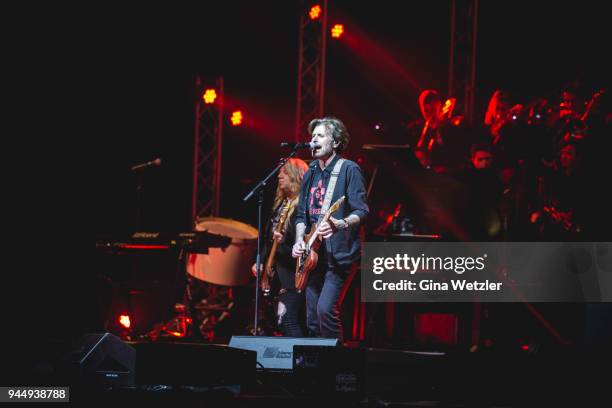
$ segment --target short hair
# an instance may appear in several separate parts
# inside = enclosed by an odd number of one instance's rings
[[[333,139],[339,145],[334,150],[339,153],[345,150],[349,143],[350,136],[346,127],[343,122],[338,119],[334,117],[329,116],[322,118],[316,118],[311,121],[308,126],[308,131],[311,136],[313,132],[317,126],[322,125],[330,132]]]

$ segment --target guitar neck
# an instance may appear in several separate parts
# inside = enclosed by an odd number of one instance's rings
[[[288,215],[288,213],[292,206],[289,200],[283,208],[279,221],[274,230],[275,232],[282,233],[284,225]],[[268,258],[266,265],[266,269],[270,269],[274,263],[275,257],[276,252],[278,247],[278,240],[274,239]]]
[[[310,233],[305,237],[305,240],[309,249],[316,241],[317,236],[316,232],[317,232],[322,222],[328,221],[330,217],[343,203],[345,199],[345,196],[341,196],[334,204],[333,203],[321,218],[317,222],[311,229]]]
[[[278,241],[274,240],[269,254],[268,259],[266,263],[266,270],[270,269],[273,265],[275,260],[275,256],[277,251],[278,245]]]

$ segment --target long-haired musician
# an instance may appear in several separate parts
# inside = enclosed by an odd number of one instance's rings
[[[267,226],[266,236],[270,240],[265,242],[267,247],[273,247],[273,240],[277,241],[272,263],[275,272],[278,276],[280,284],[276,317],[278,326],[284,336],[295,337],[303,337],[303,330],[300,317],[304,308],[304,294],[295,291],[295,261],[292,257],[292,248],[295,231],[296,208],[299,196],[301,182],[308,166],[303,160],[296,158],[290,158],[280,170],[278,176],[278,182],[271,216]],[[264,267],[268,265],[272,254],[270,250],[262,252],[268,254],[268,258],[264,259]],[[267,268],[264,268],[263,274],[268,272]],[[282,225],[278,225],[280,221],[284,221]],[[255,264],[252,270],[255,271]]]

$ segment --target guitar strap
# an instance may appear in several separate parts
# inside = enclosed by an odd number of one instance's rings
[[[334,192],[338,176],[339,176],[340,170],[345,160],[346,159],[340,158],[336,163],[332,171],[331,175],[330,180],[327,187],[326,192],[321,210],[321,215],[324,215],[328,210],[331,204],[331,200]]]

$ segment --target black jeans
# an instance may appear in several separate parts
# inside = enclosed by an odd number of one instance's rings
[[[276,268],[281,284],[281,290],[278,297],[277,314],[276,312],[278,326],[284,336],[291,337],[304,337],[303,323],[303,319],[305,299],[304,293],[298,293],[295,289],[295,272],[294,270],[295,264],[290,262],[277,262]]]
[[[319,259],[316,267],[311,273],[306,290],[306,312],[308,335],[314,337],[337,338],[342,345],[343,340],[343,328],[340,316],[340,304],[339,299],[345,282],[348,276],[350,267],[334,266],[329,262],[323,244],[319,253]]]

